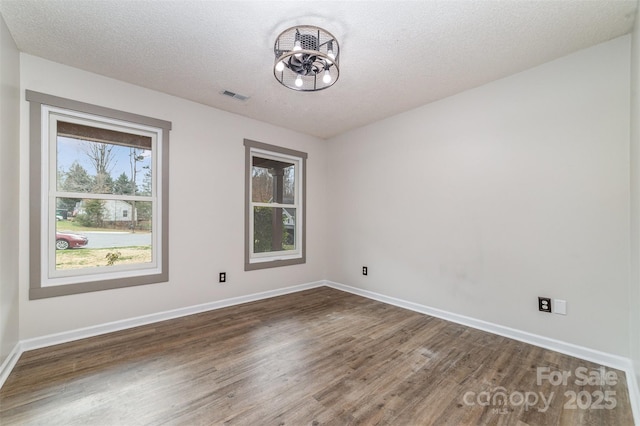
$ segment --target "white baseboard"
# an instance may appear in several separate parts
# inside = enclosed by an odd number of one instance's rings
[[[21,341],[21,351],[31,350],[95,336],[167,320],[232,306],[301,291],[326,285],[323,280],[289,287],[221,300],[142,316],[59,333],[28,339]]]
[[[104,334],[162,321],[227,307],[293,293],[325,285],[324,281],[319,281],[242,296],[152,314],[83,328],[19,341],[0,367],[0,388],[2,387],[23,352]]]
[[[11,372],[15,366],[23,351],[21,347],[21,343],[19,341],[14,347],[2,364],[0,366],[0,388],[1,388],[9,376]]]
[[[461,315],[396,298],[330,281],[325,281],[326,286],[382,302],[439,318],[449,321],[513,339],[582,359],[606,366],[624,371],[627,379],[629,395],[633,413],[636,425],[640,425],[640,392],[632,361],[630,359],[550,338]]]

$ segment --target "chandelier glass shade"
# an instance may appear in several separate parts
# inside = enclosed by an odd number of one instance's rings
[[[274,76],[281,84],[291,89],[301,91],[315,91],[325,89],[335,84],[339,76],[339,44],[331,34],[325,30],[315,26],[296,26],[283,31],[277,38],[274,45],[275,60],[274,65]]]

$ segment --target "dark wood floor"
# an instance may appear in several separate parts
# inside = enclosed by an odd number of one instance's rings
[[[321,288],[232,307],[24,353],[0,392],[0,425],[29,424],[54,425],[206,425],[213,424],[256,425],[382,424],[405,425],[451,424],[550,425],[554,424],[633,425],[624,372],[607,368],[607,374],[617,376],[617,385],[576,384],[576,369],[583,367],[592,373],[599,365],[329,288]],[[571,371],[567,384],[554,386],[545,379],[538,384],[537,367],[553,372]],[[544,401],[551,401],[546,410]]]

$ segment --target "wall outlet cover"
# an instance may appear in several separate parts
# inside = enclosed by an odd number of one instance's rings
[[[552,298],[542,297],[538,297],[538,307],[539,311],[543,312],[550,313],[552,312],[551,299]]]

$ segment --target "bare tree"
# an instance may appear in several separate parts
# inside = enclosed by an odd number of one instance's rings
[[[88,142],[83,143],[83,150],[90,160],[96,171],[95,183],[93,190],[98,193],[107,193],[110,191],[109,184],[110,173],[114,165],[115,165],[112,151],[115,145],[106,143]]]
[[[252,182],[253,202],[273,202],[273,178],[268,169],[254,166],[252,170]]]
[[[130,157],[131,177],[131,193],[135,195],[137,192],[137,174],[138,172],[137,163],[144,160],[144,156],[139,154],[136,148],[131,147],[129,157]],[[131,231],[135,232],[137,217],[136,202],[132,201]]]

